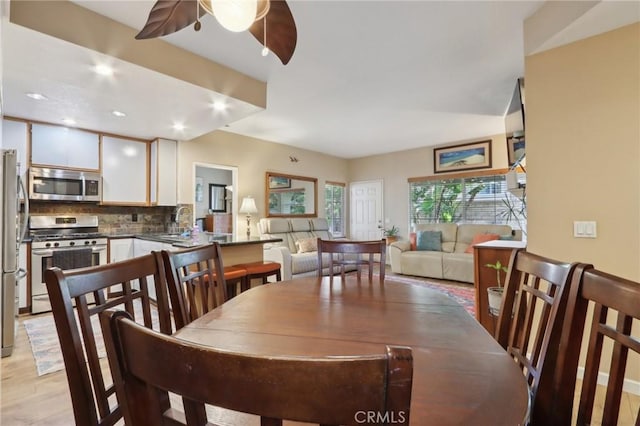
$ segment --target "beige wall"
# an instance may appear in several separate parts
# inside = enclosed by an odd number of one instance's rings
[[[590,262],[602,270],[634,280],[640,280],[640,25],[639,23],[528,57],[525,61],[526,108],[528,221],[528,250],[567,261]],[[572,223],[576,220],[593,220],[597,222],[597,239],[581,239],[572,237]],[[640,358],[630,355],[627,378],[640,382]]]
[[[409,219],[408,205],[409,191],[408,178],[415,177],[429,176],[433,175],[433,147],[428,147],[349,160],[349,182],[376,180],[383,180],[385,227],[398,226],[400,230],[400,237],[406,239],[408,235]],[[508,168],[507,147],[504,134],[487,137],[479,137],[473,140],[459,141],[451,144],[472,142],[490,139],[492,140],[492,167],[498,169]],[[443,178],[448,174],[440,174]]]
[[[190,141],[183,141],[178,144],[178,203],[193,203],[193,163],[205,163],[238,167],[238,203],[246,196],[254,196],[259,212],[254,216],[258,218],[265,216],[265,178],[268,171],[314,178],[318,178],[318,204],[317,209],[319,216],[324,217],[324,185],[327,180],[347,183],[347,160],[319,153],[221,131],[215,131]],[[242,216],[236,223],[238,235],[243,235],[246,231],[246,222]],[[254,219],[252,223],[252,235],[258,235]],[[295,156],[299,162],[291,162],[289,156]]]
[[[526,121],[528,172],[527,180],[529,247],[532,251],[565,260],[591,262],[599,268],[640,281],[640,23],[538,54],[527,57],[525,72],[527,92]],[[575,220],[597,220],[597,239],[574,238],[572,225]]]

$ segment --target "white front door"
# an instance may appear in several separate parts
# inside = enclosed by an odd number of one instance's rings
[[[382,234],[381,229],[383,225],[383,183],[381,179],[377,181],[355,182],[350,184],[350,238],[353,240],[373,240],[380,239]]]

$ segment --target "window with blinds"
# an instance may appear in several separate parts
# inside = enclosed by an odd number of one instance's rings
[[[521,229],[526,234],[526,196],[509,192],[504,174],[494,175],[448,179],[439,179],[410,182],[410,224],[433,223],[448,223],[506,224],[515,229]],[[525,177],[524,173],[518,173],[518,182],[524,182]]]
[[[325,185],[325,216],[329,224],[329,230],[334,237],[343,237],[345,234],[344,220],[345,204],[345,184],[341,183],[327,182]]]

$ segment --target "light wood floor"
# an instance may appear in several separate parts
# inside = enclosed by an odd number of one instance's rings
[[[73,424],[73,416],[71,402],[67,385],[65,372],[61,371],[38,377],[30,345],[22,321],[31,317],[27,315],[20,318],[18,331],[12,356],[0,360],[1,377],[0,388],[0,426],[55,425],[67,426]],[[625,393],[622,400],[619,426],[634,426],[634,419],[640,408],[640,396]],[[596,399],[596,405],[601,409],[604,403],[603,397],[599,395]]]

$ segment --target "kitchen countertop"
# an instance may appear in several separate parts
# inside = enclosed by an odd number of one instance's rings
[[[261,239],[258,237],[246,239],[246,237],[238,238],[234,238],[228,234],[213,234],[205,232],[201,232],[195,238],[187,237],[182,237],[176,234],[160,233],[141,234],[127,233],[122,233],[107,235],[107,237],[111,239],[134,238],[165,243],[184,248],[193,247],[208,244],[212,242],[217,242],[222,246],[250,245],[255,244],[260,244],[278,242],[283,240],[279,238]]]

